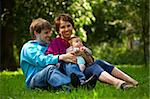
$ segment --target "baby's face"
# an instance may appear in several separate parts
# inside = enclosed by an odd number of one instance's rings
[[[80,38],[73,38],[72,41],[72,46],[76,47],[80,47],[79,48],[83,46],[83,44]]]

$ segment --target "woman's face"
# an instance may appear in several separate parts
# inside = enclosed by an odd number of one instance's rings
[[[72,34],[73,27],[71,23],[67,21],[61,21],[63,20],[60,21],[59,34],[62,36],[60,37],[66,40],[70,39],[70,38]]]

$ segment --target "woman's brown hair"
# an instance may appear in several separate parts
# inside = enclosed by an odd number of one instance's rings
[[[59,32],[60,22],[61,21],[67,21],[71,23],[74,29],[74,23],[72,17],[68,14],[62,14],[60,15],[54,19],[54,23],[56,28],[56,31]]]

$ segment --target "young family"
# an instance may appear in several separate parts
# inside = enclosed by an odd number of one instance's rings
[[[94,88],[96,84],[97,81],[104,82],[113,85],[118,89],[126,89],[130,87],[134,87],[138,85],[138,82],[126,74],[122,71],[110,64],[105,61],[101,60],[94,60],[92,57],[92,53],[90,49],[83,45],[81,40],[78,36],[73,36],[72,33],[74,29],[74,23],[72,18],[67,14],[62,14],[55,18],[54,22],[58,35],[55,39],[51,39],[52,33],[52,29],[51,25],[47,20],[40,18],[33,20],[30,26],[30,31],[36,39],[32,40],[31,40],[24,44],[21,50],[20,57],[20,65],[24,75],[26,79],[26,84],[28,88],[46,88],[50,87],[55,88],[60,88],[63,86],[65,86],[77,88],[81,86],[83,87],[90,88]]]

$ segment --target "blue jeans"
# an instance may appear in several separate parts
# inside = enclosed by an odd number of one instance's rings
[[[49,65],[42,70],[35,74],[32,78],[30,82],[30,88],[41,87],[39,88],[44,87],[46,87],[51,86],[55,88],[60,87],[60,86],[65,84],[69,84],[71,81],[70,77],[67,76],[62,73],[53,65]]]
[[[97,60],[95,61],[87,67],[84,71],[84,73],[87,78],[91,76],[93,74],[97,75],[98,78],[104,70],[105,71],[109,73],[110,75],[112,71],[114,67],[114,66],[105,61],[101,60]]]
[[[98,64],[100,67],[104,69],[104,71],[108,72],[110,75],[111,73],[114,68],[115,67],[111,64],[103,60],[96,60],[94,63]]]
[[[78,65],[78,64],[69,63],[63,62],[61,62],[61,67],[60,71],[63,71],[63,73],[70,77],[72,73],[75,73],[78,77],[80,81],[80,82],[84,82],[86,79],[84,74],[80,69]]]

